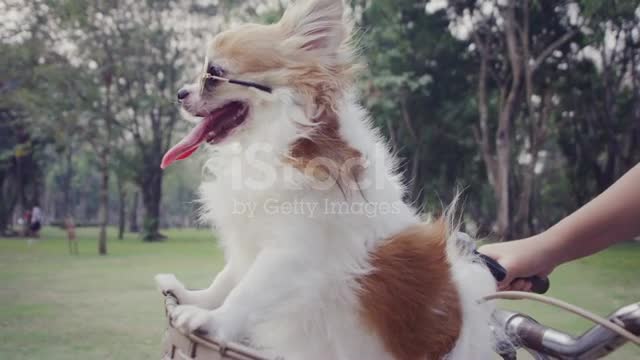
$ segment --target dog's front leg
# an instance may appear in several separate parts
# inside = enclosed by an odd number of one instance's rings
[[[265,250],[260,253],[247,273],[228,296],[221,307],[212,311],[207,311],[193,307],[178,306],[171,315],[175,325],[191,332],[195,331],[205,333],[214,338],[225,341],[240,340],[247,330],[260,321],[260,315],[271,312],[273,307],[282,301],[293,296],[297,287],[290,277],[294,274],[299,274],[306,270],[304,262],[300,259],[299,254],[284,250]]]
[[[191,305],[205,309],[212,310],[222,305],[222,304],[235,285],[237,276],[233,270],[232,264],[227,264],[222,271],[217,274],[213,282],[208,288],[200,290],[187,290],[184,286],[173,274],[160,274],[155,276],[156,284],[161,292],[171,292],[178,300],[181,305]]]

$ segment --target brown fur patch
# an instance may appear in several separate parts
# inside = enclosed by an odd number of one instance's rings
[[[234,73],[238,75],[249,73],[260,73],[280,68],[287,65],[287,59],[278,49],[276,45],[278,39],[282,39],[282,35],[277,26],[273,25],[246,24],[236,29],[226,31],[219,34],[213,39],[212,47],[215,57],[224,59],[232,65]]]
[[[294,89],[306,98],[306,103],[335,108],[337,101],[342,95],[344,90],[352,86],[358,73],[363,67],[353,54],[353,49],[347,39],[334,56],[332,62],[328,63],[309,52],[290,44],[286,41],[291,35],[285,25],[279,23],[270,25],[248,24],[218,34],[213,40],[211,47],[214,62],[221,61],[225,64],[229,64],[232,77],[261,82],[273,87],[286,87]]]
[[[279,23],[267,25],[248,24],[220,33],[214,38],[210,49],[212,62],[221,62],[231,77],[265,84],[274,88],[283,87],[293,89],[300,97],[299,102],[305,105],[304,111],[308,114],[322,113],[313,120],[315,124],[308,138],[298,140],[290,146],[288,161],[294,166],[317,180],[324,181],[332,178],[345,193],[349,189],[359,189],[358,182],[364,163],[360,152],[347,144],[339,135],[339,123],[336,113],[337,103],[344,95],[345,90],[353,85],[356,75],[362,67],[358,61],[351,40],[351,22],[344,18],[342,6],[333,1],[312,3],[300,3],[298,7],[290,7]],[[332,32],[337,46],[318,51],[311,51],[318,32]],[[333,24],[337,29],[326,29],[327,24]],[[301,33],[300,28],[310,30]],[[313,24],[314,19],[318,24]]]
[[[375,270],[360,280],[362,291],[360,298],[362,309],[362,317],[366,324],[374,330],[384,343],[388,351],[398,360],[439,359],[451,351],[459,335],[462,319],[459,297],[451,276],[449,263],[446,256],[446,226],[443,220],[432,224],[418,224],[390,238],[373,253],[371,263]]]
[[[294,167],[323,182],[329,178],[334,180],[344,193],[349,190],[359,189],[358,182],[364,168],[362,154],[357,150],[349,146],[339,135],[339,123],[336,115],[327,110],[315,120],[316,124],[308,138],[298,139],[290,148],[289,161]]]

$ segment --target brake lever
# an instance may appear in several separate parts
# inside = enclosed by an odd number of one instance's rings
[[[499,282],[505,280],[507,273],[506,269],[497,262],[497,261],[490,257],[477,251],[478,250],[473,250],[474,255],[478,256],[488,268],[495,280]]]

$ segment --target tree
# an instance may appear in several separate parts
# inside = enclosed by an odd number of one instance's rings
[[[134,179],[140,190],[144,207],[143,232],[142,238],[146,241],[156,241],[165,238],[159,231],[161,217],[160,208],[163,191],[164,173],[159,165],[163,155],[173,144],[175,132],[182,130],[175,94],[182,84],[193,79],[188,79],[183,75],[185,69],[197,67],[202,61],[203,52],[197,51],[216,28],[212,26],[192,27],[184,28],[184,24],[178,20],[186,17],[209,22],[212,15],[220,13],[228,13],[233,8],[230,1],[221,1],[217,5],[197,6],[194,10],[165,1],[156,1],[147,3],[133,2],[130,7],[135,9],[136,17],[120,22],[122,15],[119,10],[110,15],[116,24],[114,31],[116,36],[122,40],[119,52],[124,54],[127,65],[120,68],[118,90],[123,96],[123,111],[118,116],[118,123],[132,138],[133,146],[137,147],[135,174]],[[252,7],[241,4],[233,4],[244,9],[252,9]],[[186,37],[192,41],[186,42]]]
[[[8,109],[2,109],[0,112],[0,234],[7,234],[11,223],[11,218],[18,199],[17,190],[19,181],[16,170],[15,147],[15,140],[11,116]]]
[[[55,82],[68,70],[64,65],[49,61],[52,55],[47,46],[45,33],[40,22],[44,13],[37,8],[33,11],[33,16],[15,29],[0,29],[2,35],[0,65],[0,204],[0,233],[4,233],[10,224],[16,206],[21,216],[23,210],[30,208],[39,202],[44,180],[44,172],[51,159],[49,155],[50,146],[57,141],[52,133],[39,129],[34,125],[55,119],[52,115],[68,104],[55,93],[49,93],[48,81]]]
[[[403,159],[402,166],[408,187],[409,201],[419,205],[449,201],[454,196],[457,178],[474,179],[464,173],[474,169],[474,145],[470,125],[473,113],[466,72],[472,63],[465,53],[466,45],[453,38],[448,32],[442,31],[447,25],[448,19],[439,15],[426,16],[423,8],[416,7],[414,1],[377,1],[370,4],[356,4],[355,13],[361,15],[360,23],[365,29],[361,40],[368,65],[362,97],[378,125],[384,131],[397,154]],[[479,183],[471,180],[465,185],[474,186]]]
[[[152,241],[162,237],[159,232],[163,172],[159,169],[160,159],[171,144],[173,133],[179,123],[178,106],[172,99],[181,82],[185,81],[182,70],[202,61],[197,50],[215,25],[226,21],[216,14],[219,10],[230,11],[232,1],[197,4],[185,0],[179,2],[160,0],[141,2],[130,0],[97,3],[84,0],[69,0],[48,4],[38,0],[24,0],[23,2],[7,5],[28,9],[29,17],[17,22],[17,34],[6,33],[23,41],[23,34],[42,43],[45,64],[64,64],[73,76],[44,82],[52,93],[62,98],[61,105],[52,109],[50,118],[63,123],[66,132],[89,144],[93,149],[101,176],[100,194],[101,226],[99,252],[106,253],[106,227],[108,223],[110,170],[113,164],[114,145],[126,137],[128,146],[136,148],[135,180],[141,186],[145,210],[145,239]],[[44,101],[34,95],[26,108],[35,111]],[[73,171],[70,165],[62,182],[66,195]],[[40,121],[36,127],[51,128],[46,121]],[[31,61],[28,70],[39,67]]]
[[[91,144],[97,156],[102,179],[101,192],[101,214],[100,253],[106,252],[106,226],[108,222],[108,189],[114,146],[125,135],[132,136],[131,145],[138,147],[137,159],[141,161],[135,164],[136,180],[142,190],[145,209],[145,240],[153,241],[161,238],[158,229],[160,214],[159,205],[162,193],[162,174],[159,165],[163,152],[167,148],[178,120],[177,106],[166,99],[172,99],[182,68],[178,58],[182,50],[177,44],[181,43],[176,34],[175,26],[185,14],[177,4],[166,1],[139,2],[135,1],[121,1],[113,3],[95,3],[78,0],[67,0],[54,9],[60,20],[60,26],[67,30],[70,40],[78,46],[73,55],[81,57],[93,76],[88,83],[96,89],[97,96],[92,99],[76,94],[86,99],[84,106],[92,121],[93,132],[84,139]]]
[[[459,37],[473,43],[479,66],[477,78],[477,91],[478,121],[474,133],[485,165],[489,183],[492,187],[496,205],[496,231],[500,236],[508,238],[515,234],[514,223],[520,228],[517,232],[524,235],[531,232],[528,225],[535,174],[541,142],[544,138],[551,115],[552,95],[547,83],[558,61],[551,56],[555,53],[564,53],[571,39],[579,34],[580,24],[569,21],[571,5],[524,0],[520,1],[460,1],[451,3],[449,12],[454,28],[458,27]],[[527,159],[523,171],[515,171],[514,160],[524,155]],[[526,140],[521,144],[515,144],[516,137],[522,135]],[[517,195],[512,191],[516,182],[521,188]]]
[[[139,201],[139,192],[136,188],[136,190],[133,194],[132,202],[129,211],[129,232],[134,233],[139,232],[138,215]]]
[[[571,71],[564,72],[559,82],[563,111],[558,122],[558,141],[561,151],[568,160],[568,177],[573,185],[574,207],[578,207],[606,189],[617,179],[640,160],[640,38],[634,36],[640,29],[636,13],[637,4],[623,1],[585,1],[583,12],[590,20],[589,27],[590,31],[581,45],[574,47],[567,58],[567,63]]]
[[[116,179],[116,188],[118,203],[117,205],[118,209],[117,214],[118,212],[118,239],[123,240],[126,224],[126,208],[127,194],[131,193],[131,185],[134,181],[136,174],[135,175],[136,162],[140,159],[129,149],[130,147],[126,142],[121,140],[121,141],[116,148],[114,155],[114,162],[112,169]]]
[[[54,79],[47,79],[46,83],[51,93],[61,98],[58,110],[52,113],[59,131],[61,127],[64,133],[73,134],[80,137],[90,145],[98,161],[101,183],[99,191],[100,207],[100,232],[98,244],[99,255],[107,255],[107,227],[109,219],[109,199],[110,165],[113,142],[120,134],[115,125],[116,106],[115,83],[115,71],[118,61],[113,51],[117,40],[108,35],[104,28],[98,28],[95,21],[108,5],[104,4],[92,4],[82,1],[70,0],[46,6],[37,1],[30,3],[33,7],[31,11],[45,13],[40,25],[43,40],[49,49],[53,49],[48,56],[51,63],[65,65],[65,71],[62,77]],[[32,110],[38,108],[38,100],[31,106]],[[46,128],[51,126],[40,121],[40,126]],[[73,73],[74,77],[68,77],[68,73]],[[73,44],[65,47],[60,44]]]
[[[121,23],[117,20],[120,16],[117,11],[110,15],[118,25],[115,28],[116,36],[122,40],[119,52],[125,54],[127,65],[120,68],[118,90],[123,100],[123,110],[118,117],[118,124],[133,137],[131,144],[136,147],[134,174],[133,178],[141,191],[144,208],[143,237],[144,241],[156,241],[165,238],[159,233],[160,219],[160,209],[164,173],[160,167],[162,156],[170,147],[180,124],[177,103],[172,100],[183,79],[182,72],[186,65],[190,64],[190,59],[185,57],[185,49],[178,46],[184,37],[180,30],[165,24],[167,17],[163,12],[175,10],[170,3],[157,1],[143,5],[135,5],[137,17]]]

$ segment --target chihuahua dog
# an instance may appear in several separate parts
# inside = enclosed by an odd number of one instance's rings
[[[182,88],[177,95],[185,112],[200,119],[192,131],[164,156],[162,168],[191,155],[204,143],[210,156],[205,166],[210,175],[201,186],[202,218],[215,224],[227,263],[208,289],[188,290],[172,275],[157,275],[157,287],[178,297],[180,304],[170,315],[175,326],[225,341],[243,341],[271,356],[282,356],[285,360],[482,359],[491,358],[490,306],[477,301],[495,290],[495,282],[487,270],[455,245],[454,227],[448,217],[428,223],[422,221],[416,210],[404,202],[405,191],[394,158],[357,100],[354,81],[361,67],[352,42],[352,26],[341,0],[301,0],[292,3],[278,23],[268,25],[246,24],[218,34],[207,47],[205,66],[199,80]]]

